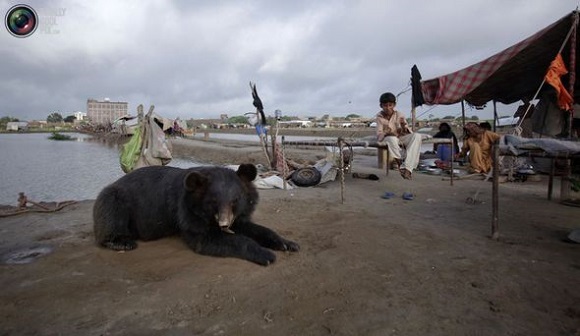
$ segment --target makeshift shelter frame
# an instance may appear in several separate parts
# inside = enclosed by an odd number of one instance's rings
[[[283,135],[281,140],[282,152],[282,159],[286,162],[286,146],[338,146],[340,158],[339,162],[339,166],[341,190],[341,203],[344,204],[346,190],[345,185],[346,166],[344,164],[344,149],[348,147],[357,147],[386,149],[388,154],[388,148],[387,146],[376,141],[346,140],[339,136],[336,141],[326,140],[302,141],[286,141]],[[450,144],[451,148],[451,156],[453,157],[454,153],[453,150],[454,146],[453,139],[439,138],[433,138],[424,143],[429,143]],[[451,172],[449,182],[450,180],[450,185],[453,185],[454,179],[454,171],[453,160],[451,160],[450,170]],[[284,188],[286,191],[287,185],[286,178],[288,174],[286,170],[287,165],[285,163],[283,175],[284,179]],[[386,164],[386,175],[388,175],[389,168]]]
[[[579,18],[578,8],[572,12],[572,21],[569,29],[555,57],[561,54],[567,44],[570,43],[569,68],[569,91],[572,97],[571,107],[574,103],[576,67],[577,33],[577,29]],[[492,146],[493,168],[492,172],[493,176],[491,238],[497,240],[499,236],[499,146],[497,142]],[[512,94],[511,96],[496,90],[490,91],[488,83],[487,91],[476,94],[475,101],[482,103],[484,99],[493,100],[494,123],[493,128],[495,130],[497,122],[497,101],[504,99],[508,100],[517,97]],[[515,52],[515,46],[519,46],[524,42],[530,42],[529,38],[485,60],[468,67],[469,69],[481,66],[480,70],[483,72],[484,64],[487,65],[494,61],[500,61],[502,57],[508,52]],[[464,100],[475,97],[470,95],[488,80],[495,72],[488,73],[489,78],[483,79],[476,86],[470,87],[470,91],[463,91],[462,95],[459,100],[462,105],[463,124],[465,122],[464,107]],[[548,199],[551,199],[552,187],[554,172],[554,158],[570,158],[570,155],[559,155],[552,156],[551,165]],[[447,75],[426,81],[432,83],[437,80],[443,86],[437,87],[437,95],[442,94],[447,89],[452,89],[452,87],[445,87],[445,80],[450,80]],[[568,178],[562,178],[561,191],[561,196],[569,192],[570,183]],[[436,98],[426,103],[430,105],[443,104],[450,104],[454,102],[448,97],[440,101]],[[536,99],[546,81],[545,75],[548,71],[546,70],[539,86],[531,100]],[[573,116],[573,109],[569,111],[568,130],[568,136],[571,137]],[[458,81],[462,84],[466,81],[465,77],[459,76],[460,72],[465,71],[465,69],[453,74]],[[521,118],[522,122],[529,110],[529,106]],[[456,89],[463,89],[464,87],[456,82]],[[567,169],[566,173],[569,175],[570,171],[570,165],[568,160]],[[419,101],[418,97],[413,97],[413,103],[415,106],[415,101]],[[502,153],[502,155],[515,156],[508,153]],[[420,97],[420,101],[425,102],[424,97]],[[521,94],[522,90],[513,92]],[[491,83],[497,83],[497,79]],[[546,32],[547,28],[541,31]],[[521,122],[517,126],[519,129]],[[548,157],[545,155],[541,155],[539,156]],[[563,22],[560,19],[558,23]],[[537,32],[534,37],[538,36]]]

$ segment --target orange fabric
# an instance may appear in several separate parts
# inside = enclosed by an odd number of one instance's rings
[[[571,111],[572,98],[571,96],[564,86],[560,78],[563,74],[564,75],[568,73],[561,54],[558,54],[554,60],[551,63],[545,78],[548,83],[555,88],[558,96],[558,105],[561,110]]]

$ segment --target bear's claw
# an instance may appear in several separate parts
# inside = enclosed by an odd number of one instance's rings
[[[107,241],[109,242],[105,242],[101,245],[112,250],[119,251],[128,251],[133,250],[137,248],[137,243],[134,241],[119,241],[115,242],[111,241]]]
[[[286,240],[283,244],[283,251],[287,251],[296,252],[300,250],[300,248],[299,244],[295,243],[296,242]]]

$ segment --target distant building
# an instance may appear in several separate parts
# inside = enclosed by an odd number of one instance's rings
[[[74,112],[74,116],[76,121],[80,121],[84,120],[87,116],[87,113],[79,111],[78,112]]]
[[[107,97],[103,101],[99,101],[94,99],[87,99],[87,117],[91,122],[99,124],[110,124],[117,119],[128,114],[128,102],[111,102]]]
[[[7,122],[6,126],[6,130],[9,131],[14,131],[27,130],[28,126],[28,122]]]

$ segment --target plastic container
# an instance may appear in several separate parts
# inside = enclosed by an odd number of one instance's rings
[[[442,161],[447,162],[452,161],[452,149],[450,144],[439,144],[437,147],[437,157]]]

